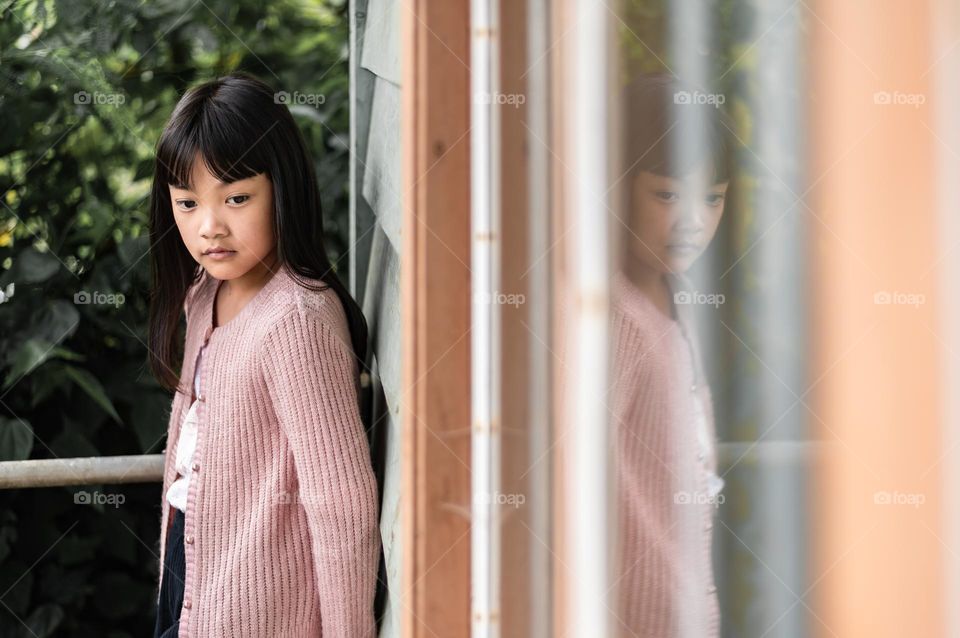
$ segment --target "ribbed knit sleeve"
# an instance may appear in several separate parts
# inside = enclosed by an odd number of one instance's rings
[[[299,482],[299,499],[306,513],[319,595],[323,638],[344,637],[374,637],[375,627],[373,605],[380,547],[377,489],[357,399],[355,360],[352,350],[340,335],[346,330],[336,330],[329,324],[329,314],[300,307],[282,317],[265,338],[262,356],[263,376],[283,434],[288,438]]]

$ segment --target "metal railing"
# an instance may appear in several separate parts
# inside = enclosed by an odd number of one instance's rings
[[[79,485],[114,484],[153,482],[161,482],[163,477],[164,454],[68,458],[13,461],[0,462],[0,489],[48,487]]]
[[[80,485],[161,482],[163,477],[164,454],[67,458],[0,462],[0,489],[13,489]],[[819,455],[836,447],[829,443],[809,441],[790,442],[765,442],[761,443],[739,442],[720,443],[718,447],[720,468],[724,469],[740,462],[809,463],[815,460]]]

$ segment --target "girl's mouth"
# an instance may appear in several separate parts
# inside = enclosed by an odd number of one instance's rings
[[[207,252],[203,255],[211,259],[218,260],[224,260],[229,258],[235,255],[237,251],[219,250]]]

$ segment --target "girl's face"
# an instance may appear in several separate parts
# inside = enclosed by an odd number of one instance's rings
[[[271,180],[264,174],[230,183],[221,182],[209,172],[199,157],[194,163],[190,186],[186,190],[169,185],[173,214],[184,244],[197,262],[215,278],[223,280],[236,279],[252,271],[257,273],[271,264],[276,241],[273,230],[273,193]],[[223,249],[229,252],[217,254],[210,253],[210,249]]]
[[[684,273],[706,249],[715,234],[724,209],[727,182],[711,183],[710,171],[701,168],[687,176],[678,178],[662,176],[641,170],[631,185],[632,193],[629,215],[628,254],[630,258],[655,271],[663,273]]]

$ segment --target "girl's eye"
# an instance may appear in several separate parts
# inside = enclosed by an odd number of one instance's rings
[[[706,201],[708,205],[713,206],[719,206],[725,200],[725,195],[720,193],[715,193],[707,196]]]
[[[679,197],[678,193],[671,191],[658,191],[654,194],[657,198],[666,203],[671,203],[677,201]]]
[[[250,195],[235,195],[227,198],[227,202],[236,205],[240,205],[244,203],[250,199]]]
[[[176,200],[176,203],[179,209],[186,211],[191,210],[196,207],[196,202],[193,200],[182,199],[180,200]]]

